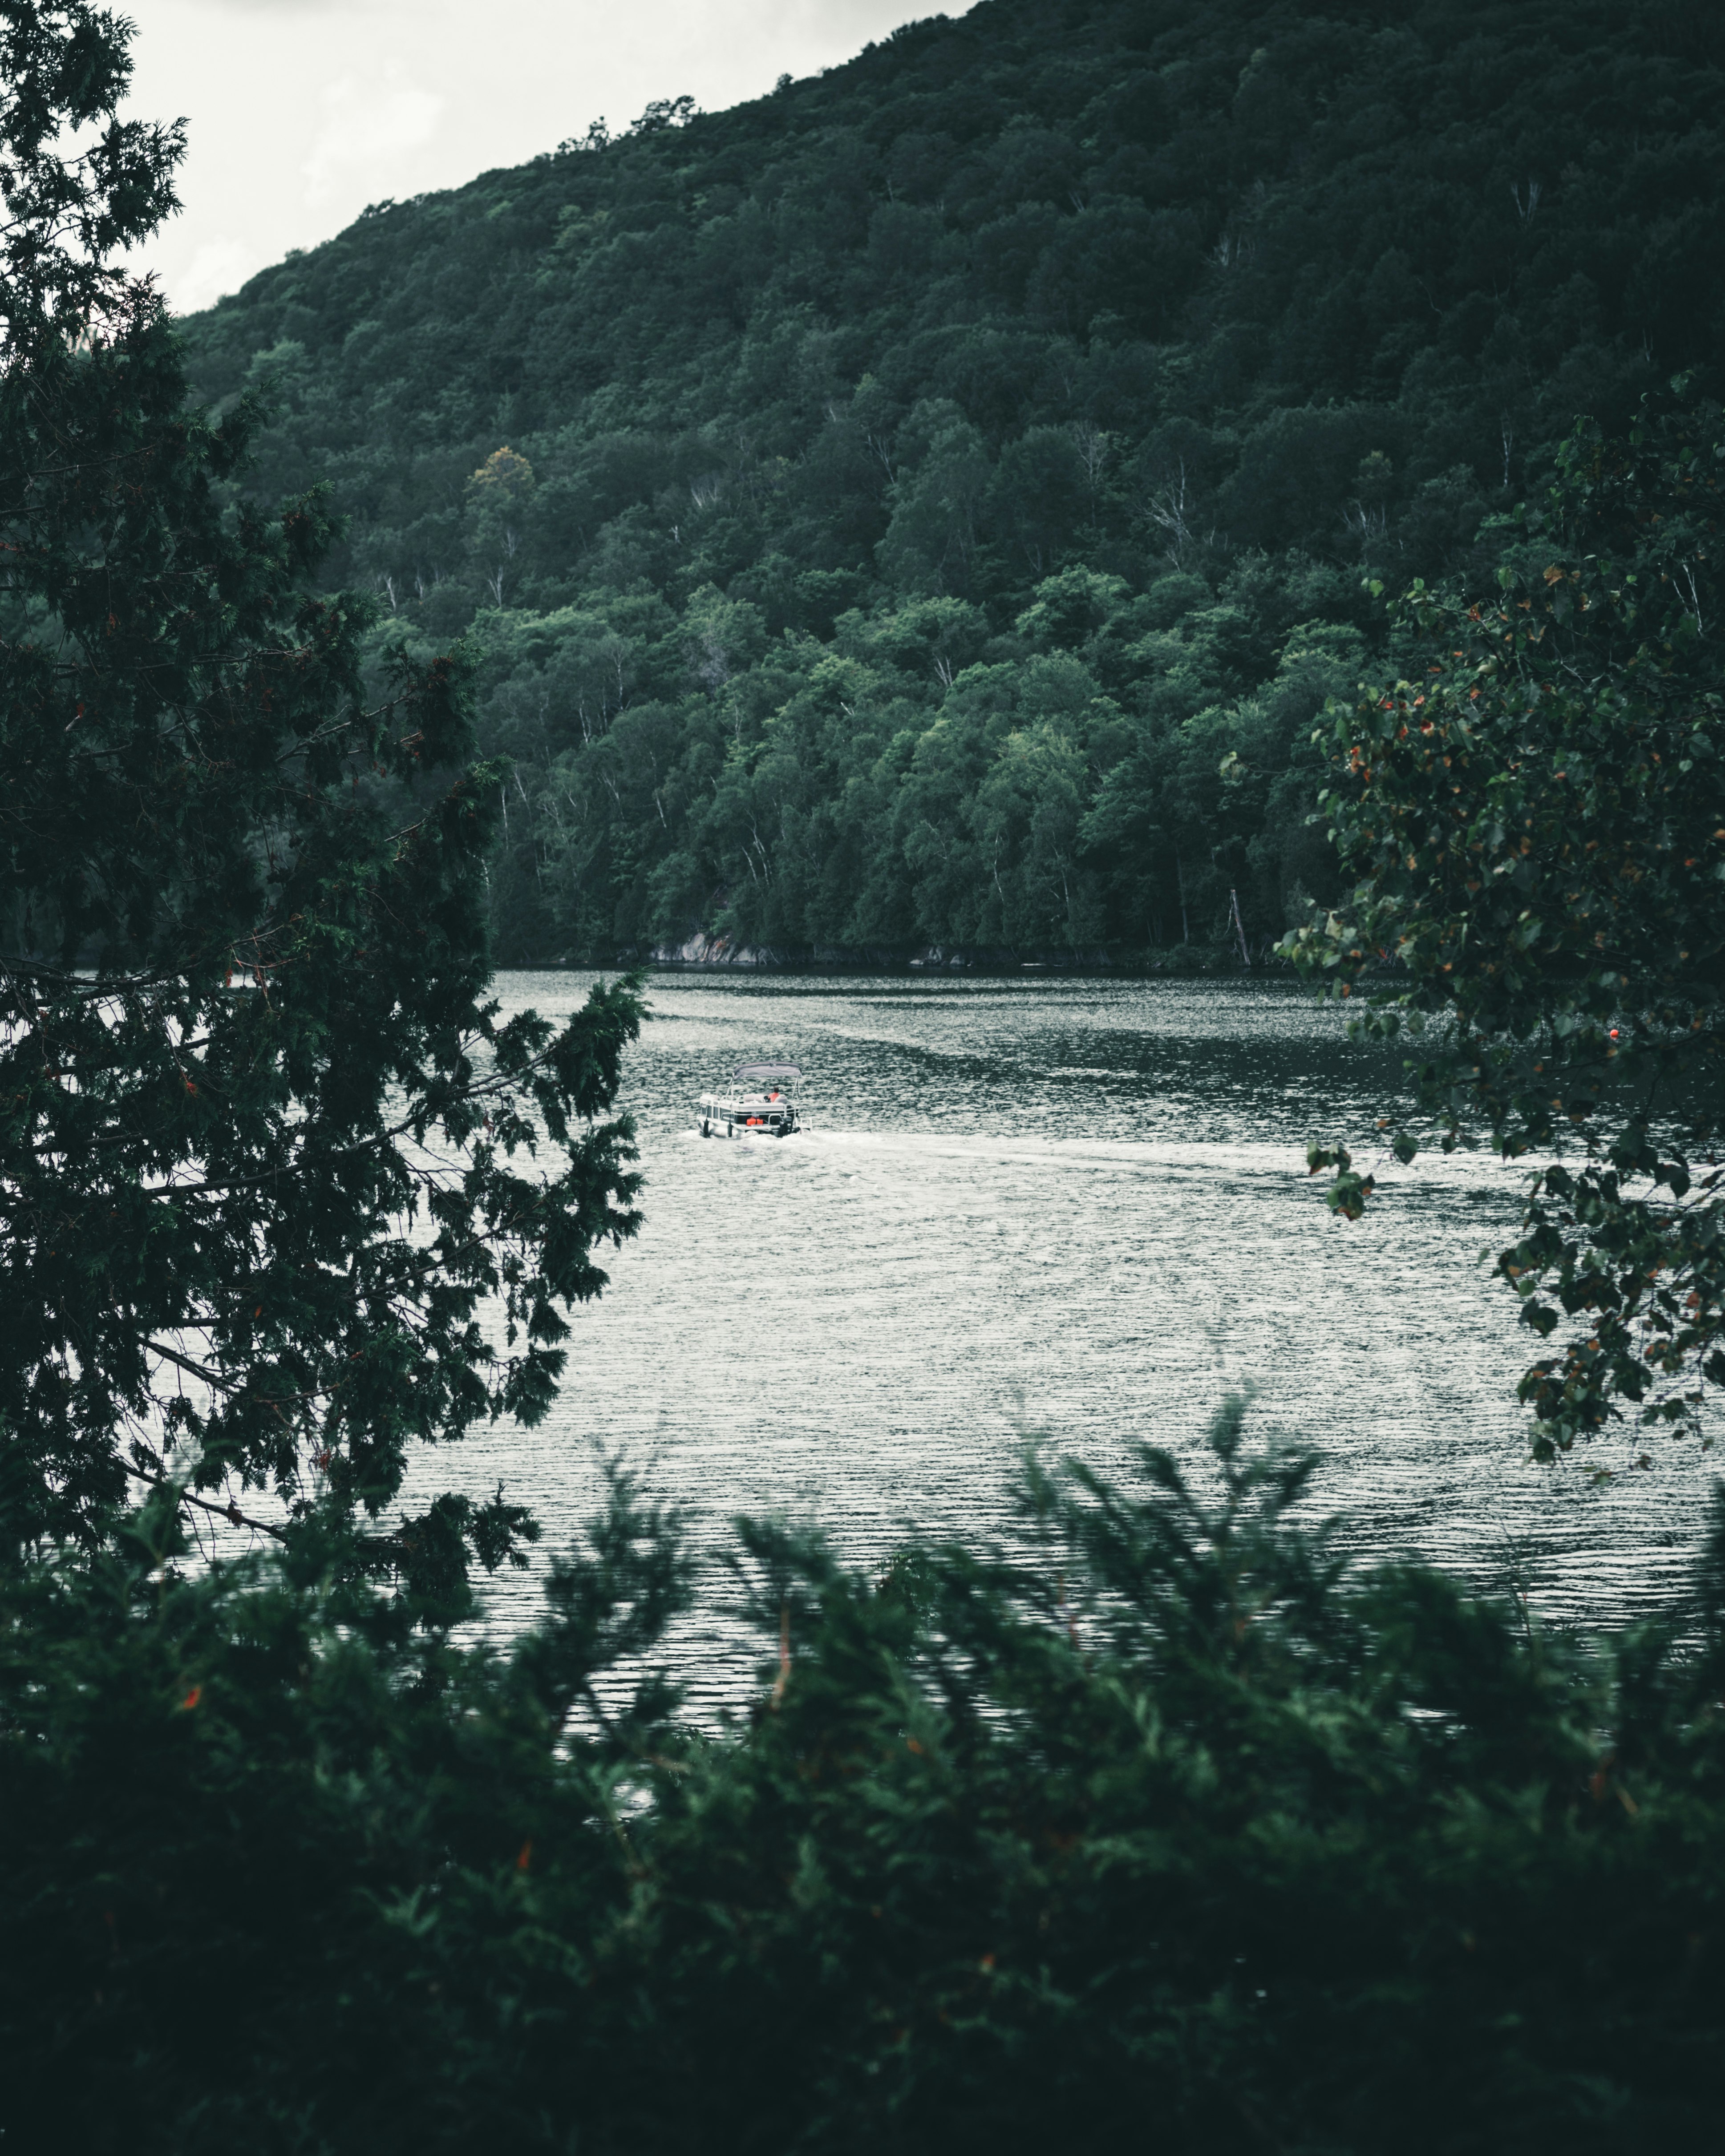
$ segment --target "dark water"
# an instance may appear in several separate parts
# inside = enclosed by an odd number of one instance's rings
[[[1605,1488],[1531,1465],[1513,1384],[1535,1345],[1479,1258],[1508,1239],[1522,1174],[1481,1153],[1371,1163],[1387,1194],[1363,1223],[1336,1220],[1303,1168],[1311,1135],[1365,1136],[1393,1100],[1399,1058],[1347,1043],[1338,1018],[1286,983],[743,978],[671,973],[652,982],[654,1017],[627,1062],[624,1100],[639,1121],[646,1226],[614,1260],[603,1301],[577,1316],[562,1399],[536,1431],[501,1426],[420,1463],[419,1487],[506,1488],[536,1511],[554,1547],[593,1509],[597,1440],[623,1452],[694,1516],[696,1540],[711,1546],[732,1513],[778,1512],[819,1521],[847,1554],[883,1555],[910,1527],[980,1537],[997,1524],[1025,1435],[1114,1469],[1134,1435],[1194,1451],[1226,1392],[1255,1387],[1255,1428],[1322,1451],[1315,1509],[1341,1513],[1363,1554],[1425,1553],[1493,1588],[1516,1584],[1550,1620],[1617,1622],[1680,1591],[1709,1477],[1690,1440]],[[809,1134],[783,1143],[702,1142],[691,1122],[696,1096],[751,1057],[799,1060]],[[590,976],[505,975],[504,1002],[562,1014],[583,997]],[[537,1607],[532,1573],[498,1581],[490,1607],[505,1626]],[[1628,1432],[1594,1446],[1589,1464],[1627,1468],[1634,1450]]]

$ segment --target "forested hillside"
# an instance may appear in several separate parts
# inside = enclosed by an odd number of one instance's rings
[[[272,495],[327,480],[352,526],[339,575],[377,596],[377,646],[472,640],[486,746],[512,760],[491,901],[500,960],[615,955],[707,932],[791,950],[1142,951],[1220,941],[1233,886],[1255,940],[1332,886],[1327,843],[1306,819],[1318,778],[1312,722],[1384,633],[1368,583],[1472,572],[1480,526],[1541,488],[1553,445],[1582,411],[1620,426],[1650,386],[1715,358],[1725,326],[1725,49],[1712,9],[1637,0],[1341,0],[1329,11],[1230,0],[986,0],[960,20],[917,23],[843,67],[717,116],[668,96],[618,140],[602,131],[455,192],[377,206],[328,246],[288,259],[185,327],[194,380],[212,401],[262,385],[277,413],[248,485]]]

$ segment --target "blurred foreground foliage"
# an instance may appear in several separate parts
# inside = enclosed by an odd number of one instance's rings
[[[506,1649],[462,1645],[366,1584],[306,1530],[284,1554],[187,1568],[167,1496],[153,1497],[107,1552],[8,1573],[0,1595],[0,2032],[8,2146],[141,2150],[847,2150],[1085,2147],[1127,2130],[1173,2151],[1676,2151],[1717,2148],[1724,1981],[1725,1519],[1714,1531],[1690,1612],[1584,1649],[1417,1564],[1355,1571],[1301,1507],[1312,1462],[1249,1447],[1238,1401],[1219,1415],[1201,1474],[1145,1445],[1121,1483],[1029,1462],[1013,1534],[989,1553],[915,1542],[873,1578],[780,1526],[740,1523],[732,1573],[763,1652],[752,1705],[717,1734],[691,1732],[657,1663],[672,1623],[716,1610],[665,1515],[622,1473],[584,1547],[550,1568],[545,1616]]]

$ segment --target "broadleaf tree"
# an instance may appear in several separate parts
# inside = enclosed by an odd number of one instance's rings
[[[641,1018],[632,983],[603,984],[562,1029],[490,999],[483,886],[500,772],[472,761],[465,660],[458,651],[373,679],[361,661],[372,602],[312,588],[336,525],[317,493],[266,516],[234,486],[259,413],[244,402],[218,420],[189,403],[176,331],[151,289],[104,270],[94,250],[143,232],[171,207],[177,131],[133,130],[57,188],[44,145],[111,115],[126,85],[128,25],[75,1],[0,9],[11,74],[0,118],[8,353],[0,382],[0,1498],[9,1540],[94,1534],[129,1487],[169,1471],[235,1507],[245,1486],[273,1485],[290,1521],[312,1509],[379,1512],[398,1496],[413,1441],[453,1439],[485,1415],[542,1416],[556,1386],[568,1308],[603,1286],[594,1250],[636,1225],[631,1124],[614,1111],[621,1055]],[[531,1525],[516,1507],[448,1497],[382,1543],[389,1561],[461,1581],[470,1549],[495,1563]]]
[[[1631,1409],[1640,1424],[1699,1426],[1707,1387],[1725,1376],[1725,699],[1717,661],[1725,454],[1722,414],[1681,381],[1620,441],[1584,421],[1567,445],[1548,502],[1504,526],[1498,590],[1482,598],[1414,587],[1401,601],[1405,673],[1335,716],[1327,814],[1345,867],[1358,879],[1351,901],[1290,934],[1283,947],[1336,997],[1364,1001],[1363,1033],[1420,1035],[1411,1074],[1415,1106],[1449,1149],[1478,1131],[1503,1155],[1533,1164],[1520,1235],[1496,1262],[1546,1349],[1522,1380],[1538,1456],[1549,1459]],[[1358,1218],[1374,1186],[1343,1144],[1313,1146],[1312,1170],[1334,1168],[1331,1205]],[[1416,1131],[1399,1129],[1389,1142],[1404,1162],[1418,1149]]]

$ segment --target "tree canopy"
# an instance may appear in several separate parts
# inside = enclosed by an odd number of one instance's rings
[[[1722,989],[1725,989],[1725,793],[1717,648],[1725,510],[1725,415],[1681,382],[1619,441],[1584,424],[1566,447],[1549,500],[1506,526],[1496,588],[1484,593],[1413,588],[1403,603],[1404,674],[1337,714],[1332,738],[1335,782],[1325,798],[1343,865],[1361,878],[1350,901],[1288,938],[1295,958],[1342,996],[1364,995],[1366,1031],[1420,1034],[1415,1096],[1449,1147],[1477,1128],[1507,1157],[1542,1158],[1519,1240],[1497,1260],[1533,1331],[1548,1339],[1568,1320],[1572,1336],[1522,1382],[1544,1458],[1635,1404],[1644,1424],[1697,1422],[1703,1383],[1725,1383],[1725,1211],[1718,1149],[1725,1120]],[[1338,1166],[1330,1202],[1357,1216],[1373,1188],[1344,1147],[1317,1147],[1312,1167]],[[1418,1141],[1404,1131],[1394,1142],[1405,1160]]]
[[[270,494],[332,480],[353,518],[336,569],[383,603],[375,648],[419,653],[471,632],[483,746],[511,759],[491,895],[501,956],[612,957],[706,932],[799,950],[1137,951],[1217,939],[1235,888],[1255,944],[1340,891],[1307,812],[1320,780],[1312,721],[1382,649],[1382,623],[1361,582],[1491,572],[1474,538],[1481,517],[1537,496],[1578,412],[1621,432],[1646,389],[1681,367],[1717,363],[1723,75],[1715,12],[1639,0],[1366,0],[1318,9],[1250,0],[988,0],[961,18],[912,23],[845,65],[711,116],[669,96],[618,136],[602,129],[454,192],[377,206],[333,242],[278,264],[185,326],[193,380],[216,403],[270,385],[254,482]]]

